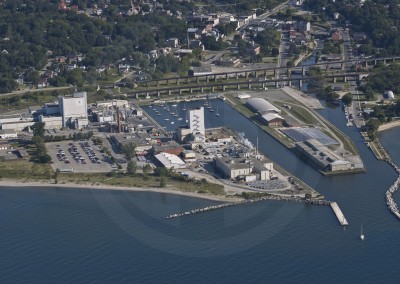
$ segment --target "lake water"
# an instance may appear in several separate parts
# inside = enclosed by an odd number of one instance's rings
[[[207,213],[165,221],[164,216],[189,209],[206,206],[217,202],[164,194],[98,190],[42,188],[1,188],[0,193],[0,283],[247,283],[384,283],[397,282],[400,276],[397,261],[400,251],[400,222],[390,213],[385,204],[384,193],[396,178],[396,174],[390,166],[376,159],[363,141],[356,128],[346,128],[344,115],[340,109],[325,109],[320,113],[334,123],[354,141],[368,170],[366,174],[331,177],[324,177],[222,101],[214,100],[210,103],[220,113],[220,117],[206,110],[206,127],[225,125],[245,134],[254,143],[258,137],[261,151],[326,196],[328,200],[337,201],[350,224],[345,231],[339,224],[331,209],[327,207],[271,201],[251,205],[232,207]],[[392,129],[381,134],[382,142],[389,150],[395,161],[400,162],[400,129]],[[154,116],[171,131],[178,124],[178,120],[172,125],[161,116]],[[364,227],[365,239],[362,243],[359,238],[361,223]],[[192,104],[182,104],[175,107],[181,111]]]

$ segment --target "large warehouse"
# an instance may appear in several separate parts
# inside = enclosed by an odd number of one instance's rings
[[[269,113],[281,113],[281,110],[276,107],[264,99],[262,98],[251,98],[246,101],[247,108],[248,107],[253,111],[262,115]]]

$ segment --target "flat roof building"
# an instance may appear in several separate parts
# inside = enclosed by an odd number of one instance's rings
[[[177,169],[186,168],[186,163],[183,161],[177,156],[172,154],[162,152],[156,155],[155,154],[155,158],[161,163],[163,167],[170,169]]]
[[[355,168],[353,163],[349,161],[345,160],[339,155],[334,152],[317,140],[315,139],[310,139],[303,142],[299,142],[295,143],[295,147],[298,152],[303,156],[311,161],[315,165],[322,170],[335,172],[336,171],[341,171],[350,170]]]
[[[0,139],[1,139],[17,138],[18,137],[17,132],[16,134],[15,130],[11,129],[0,129]]]

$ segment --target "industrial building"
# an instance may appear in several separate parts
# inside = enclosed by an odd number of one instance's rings
[[[16,132],[14,130],[10,129],[1,129],[0,132],[0,139],[4,139],[17,138],[18,136]]]
[[[247,107],[251,109],[252,111],[261,115],[263,115],[269,113],[275,113],[280,114],[281,112],[282,111],[264,99],[262,98],[249,98],[246,102]]]
[[[156,155],[155,156],[155,157],[160,164],[164,167],[170,169],[177,169],[186,168],[186,163],[183,161],[177,156],[172,154],[162,152]]]
[[[27,128],[32,126],[35,122],[33,117],[31,114],[27,113],[22,113],[24,114],[8,115],[4,115],[0,116],[0,128],[3,130],[8,130],[21,131]]]
[[[223,157],[214,159],[216,169],[220,172],[226,177],[230,179],[242,179],[247,182],[257,180],[270,180],[271,176],[272,176],[273,164],[264,160],[259,160],[255,158],[249,157],[234,157],[230,156],[228,157]]]
[[[265,124],[269,126],[281,126],[284,124],[285,120],[283,117],[276,113],[267,113],[263,115],[260,115],[260,121]]]
[[[177,132],[179,142],[180,141],[191,141],[195,143],[195,144],[199,143],[204,142],[205,138],[205,128],[204,113],[204,109],[205,108],[202,107],[198,108],[189,110],[189,124],[188,126],[180,127]]]
[[[61,115],[62,117],[62,128],[68,127],[76,129],[81,129],[85,128],[88,124],[87,105],[87,92],[78,92],[80,93],[75,93],[71,96],[61,96],[58,101]]]
[[[324,171],[329,171],[333,172],[351,170],[355,168],[354,164],[351,162],[346,160],[341,156],[337,154],[324,145],[316,139],[310,139],[303,142],[299,142],[295,143],[295,148],[298,153],[302,156],[310,161],[316,166],[320,169]]]
[[[39,122],[44,122],[47,129],[71,128],[72,129],[83,129],[87,127],[88,123],[88,117],[87,94],[86,92],[76,92],[70,96],[60,96],[56,102],[52,103],[47,103],[44,107],[40,112],[41,113],[38,118]]]

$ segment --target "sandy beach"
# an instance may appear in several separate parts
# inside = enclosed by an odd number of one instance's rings
[[[11,180],[0,180],[0,187],[28,187],[53,188],[57,187],[58,188],[81,189],[100,190],[116,190],[123,191],[146,192],[150,192],[171,194],[189,197],[195,198],[199,198],[216,201],[227,202],[232,202],[241,200],[243,199],[238,197],[232,196],[227,196],[206,194],[202,194],[193,192],[186,192],[178,190],[165,188],[150,188],[128,187],[124,187],[108,185],[100,184],[96,185],[88,184],[80,184],[70,183],[56,184],[44,182],[22,182]]]
[[[378,132],[381,131],[387,130],[392,128],[400,126],[400,120],[396,120],[398,121],[394,121],[380,125],[378,129]]]

